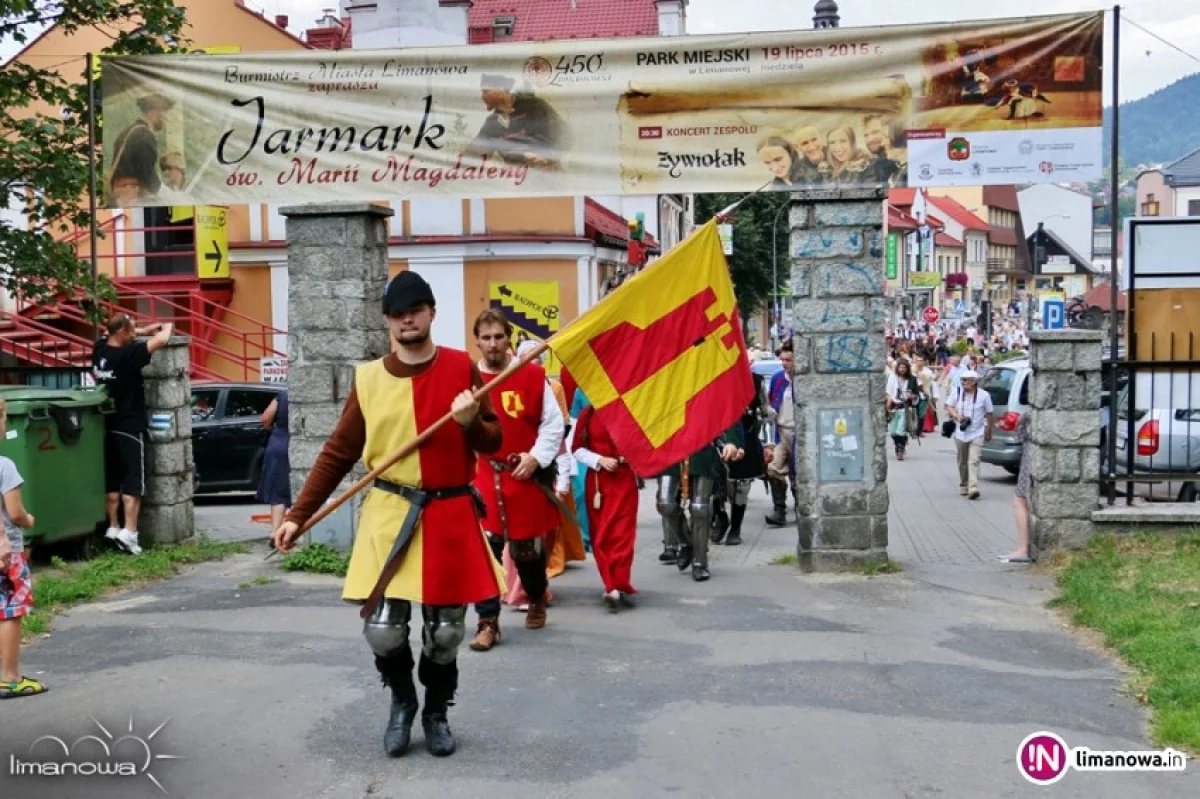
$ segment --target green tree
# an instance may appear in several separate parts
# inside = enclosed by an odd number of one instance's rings
[[[786,211],[780,211],[788,202],[789,194],[777,192],[760,192],[745,200],[733,213],[733,254],[728,259],[736,295],[742,315],[748,319],[769,303],[772,293],[781,291],[787,286],[790,273],[790,260],[788,256],[788,244],[789,232]],[[722,210],[736,202],[744,195],[730,194],[709,194],[695,196],[695,220],[697,224],[705,223]],[[778,221],[775,240],[779,284],[773,285],[774,263],[772,259],[772,225],[778,212]]]
[[[17,57],[0,71],[0,209],[25,215],[29,224],[14,223],[10,214],[0,218],[0,286],[11,293],[20,293],[37,302],[62,291],[83,290],[90,294],[92,283],[91,265],[78,259],[74,245],[62,240],[75,229],[88,230],[92,220],[87,208],[89,149],[87,125],[89,106],[85,57],[27,63]],[[147,54],[174,50],[185,24],[184,10],[175,6],[174,0],[0,0],[0,45],[22,45],[51,25],[69,35],[88,27],[104,33],[111,42],[101,52],[106,55]]]

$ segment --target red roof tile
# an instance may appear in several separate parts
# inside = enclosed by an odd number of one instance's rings
[[[889,203],[888,208],[888,217],[887,226],[889,230],[895,229],[900,230],[916,230],[918,226],[917,222],[911,215]]]
[[[891,204],[898,207],[907,207],[913,204],[917,188],[893,188],[888,190],[888,199]]]
[[[935,234],[934,240],[937,246],[956,248],[965,248],[965,244],[961,241],[943,232],[939,232]]]
[[[1108,312],[1111,308],[1111,286],[1107,284],[1103,284],[1095,287],[1083,296],[1082,303],[1087,306],[1097,306],[1102,310]],[[1119,290],[1117,300],[1118,311],[1125,311],[1127,307],[1126,296],[1126,292]]]
[[[991,227],[985,222],[956,200],[947,196],[928,196],[929,202],[946,215],[968,230],[988,231]]]
[[[647,36],[658,36],[658,13],[655,0],[474,0],[468,16],[473,41],[488,41],[484,29],[490,30],[496,17],[512,15],[516,19],[512,35],[495,41],[535,41],[560,39]]]

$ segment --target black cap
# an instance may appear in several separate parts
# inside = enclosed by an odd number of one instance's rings
[[[383,301],[383,311],[385,315],[399,313],[424,304],[435,306],[435,299],[431,287],[420,275],[412,271],[402,271],[388,285]]]

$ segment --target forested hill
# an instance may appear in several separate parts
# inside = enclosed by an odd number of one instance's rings
[[[1178,159],[1200,147],[1200,72],[1179,80],[1141,99],[1121,105],[1120,122],[1120,155],[1125,164],[1131,167],[1150,164],[1167,164]],[[1111,144],[1111,109],[1106,109],[1104,116],[1104,160],[1108,163]]]

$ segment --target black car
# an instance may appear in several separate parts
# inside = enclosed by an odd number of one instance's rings
[[[193,385],[191,403],[193,452],[195,468],[195,493],[211,493],[235,491],[257,491],[262,468],[266,442],[270,432],[261,425],[261,415],[285,387],[281,385],[257,383],[198,383]]]

